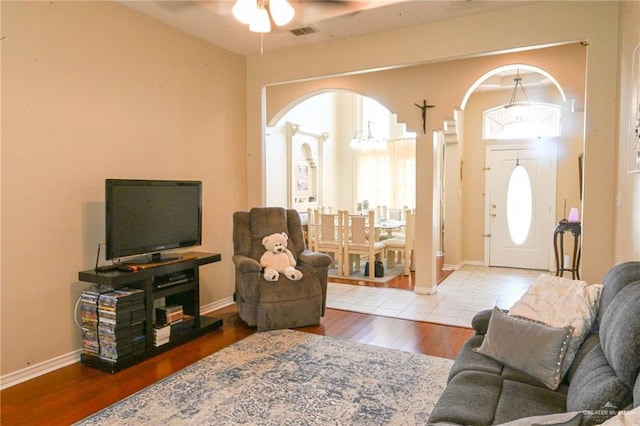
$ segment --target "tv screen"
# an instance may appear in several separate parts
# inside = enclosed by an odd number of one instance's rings
[[[145,254],[152,254],[150,261],[162,261],[160,252],[172,249],[201,245],[202,191],[202,181],[141,180],[105,179],[106,242],[106,259],[112,259]]]

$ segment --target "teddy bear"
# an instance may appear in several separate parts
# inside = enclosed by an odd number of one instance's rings
[[[291,252],[287,247],[288,235],[284,233],[275,233],[264,237],[262,243],[267,251],[261,256],[260,263],[264,270],[264,278],[268,281],[277,281],[281,272],[290,280],[300,280],[303,276],[301,272],[294,268],[296,261]]]

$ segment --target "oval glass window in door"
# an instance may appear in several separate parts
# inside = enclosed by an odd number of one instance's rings
[[[507,223],[511,239],[515,244],[520,245],[524,243],[530,231],[532,220],[532,193],[531,182],[526,168],[518,163],[512,172],[508,183],[506,205]]]

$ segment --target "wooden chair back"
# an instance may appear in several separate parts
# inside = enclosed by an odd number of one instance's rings
[[[323,212],[319,209],[314,209],[313,214],[313,242],[313,249],[314,251],[327,253],[331,255],[338,270],[337,272],[339,276],[343,275],[343,255],[344,251],[343,244],[343,219],[342,212],[334,213],[327,213]]]
[[[359,257],[362,256],[367,257],[370,265],[369,272],[370,278],[374,278],[375,267],[374,262],[377,254],[384,260],[385,245],[375,240],[375,210],[370,210],[364,215],[350,215],[348,211],[343,211],[344,237],[344,258],[345,264],[344,271],[345,275],[350,275],[351,271],[351,264],[352,256],[356,256],[358,268],[360,267]]]

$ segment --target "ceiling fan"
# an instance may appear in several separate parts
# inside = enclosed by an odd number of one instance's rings
[[[327,19],[356,14],[362,11],[407,0],[286,0],[287,4],[291,6],[294,12],[293,22],[286,27],[295,28],[316,23]],[[179,13],[187,11],[192,11],[197,8],[202,8],[222,16],[231,15],[235,6],[239,3],[252,3],[256,7],[260,5],[267,10],[274,4],[281,4],[284,0],[151,0],[155,3],[171,13]]]

